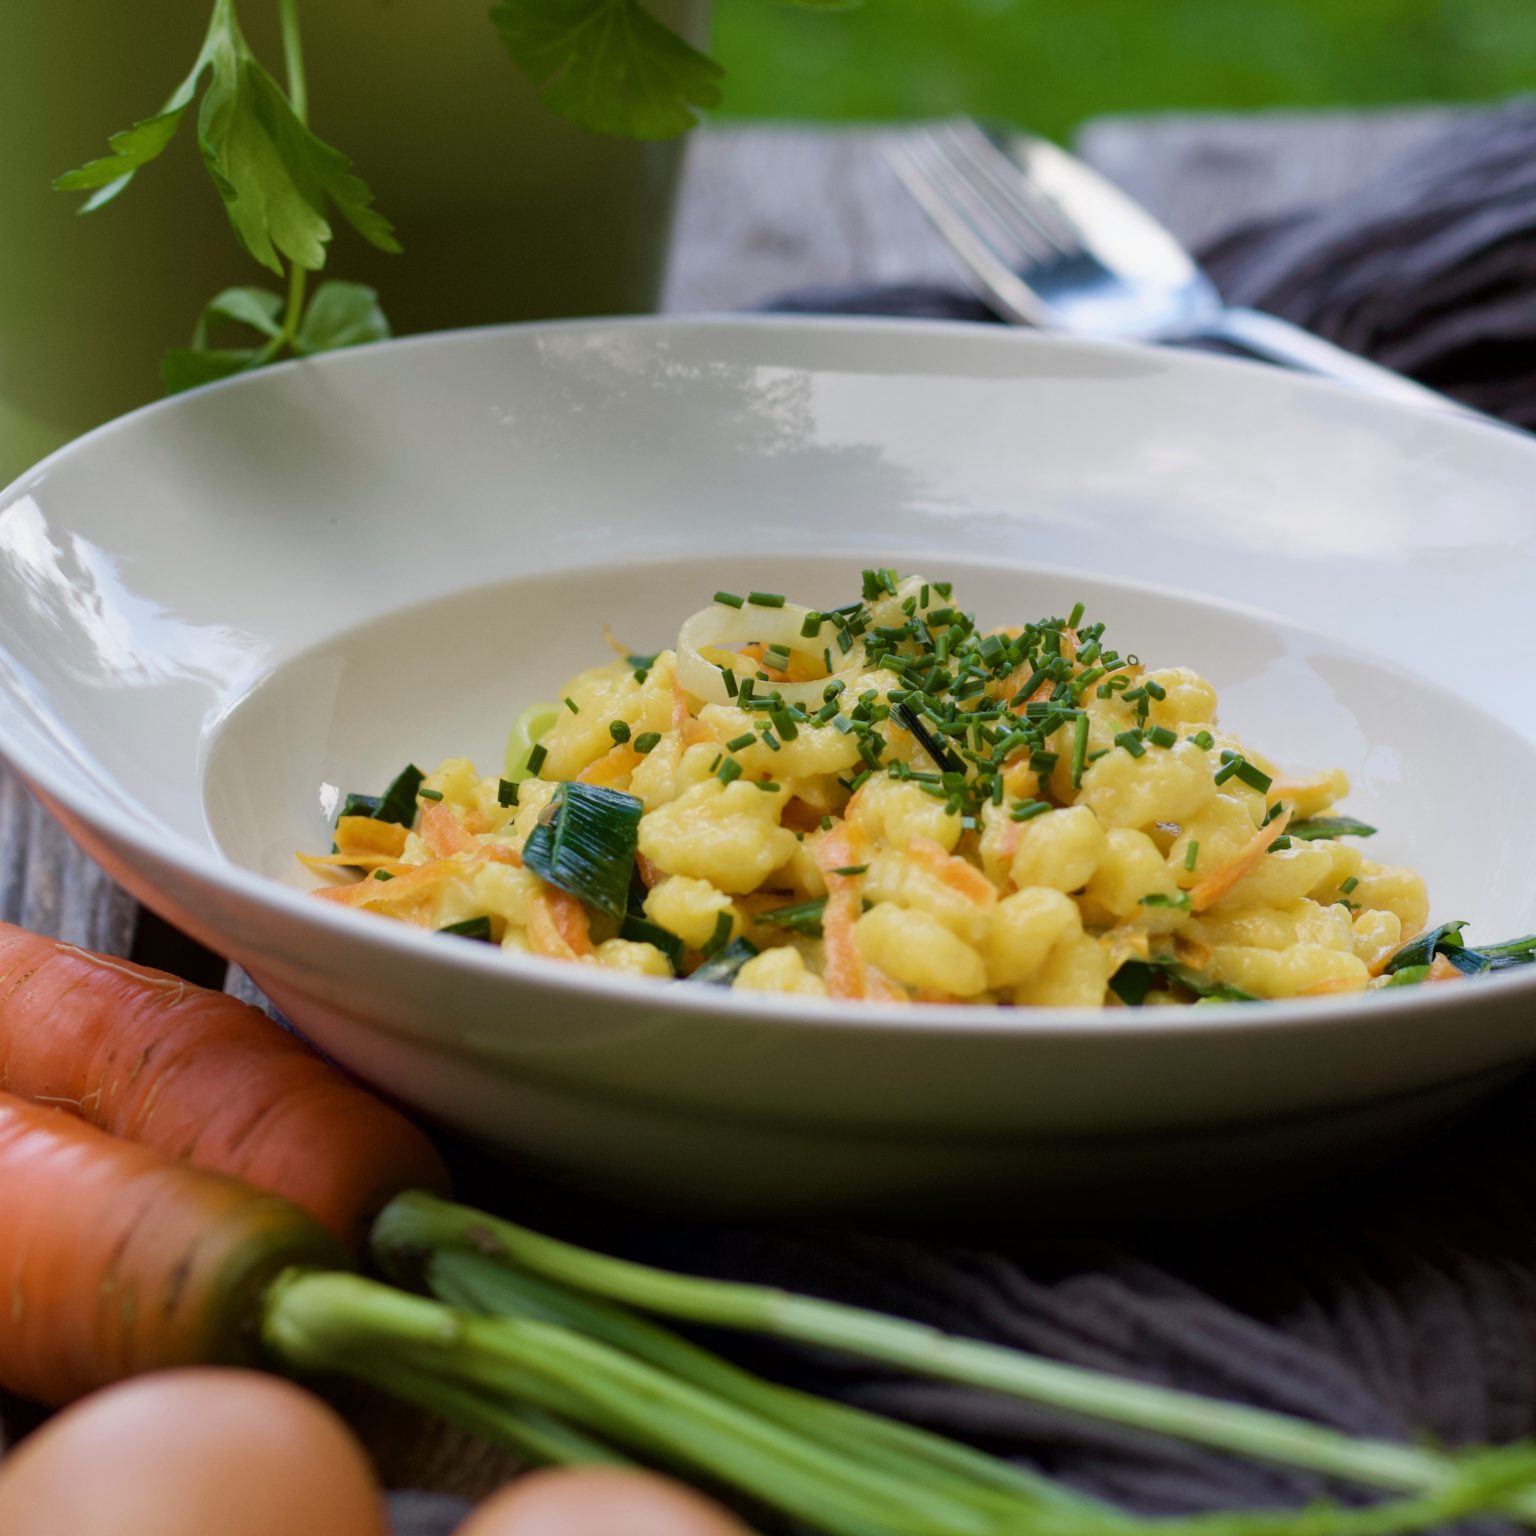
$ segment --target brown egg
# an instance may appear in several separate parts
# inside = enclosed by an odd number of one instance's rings
[[[646,1472],[615,1467],[593,1467],[541,1470],[517,1480],[481,1504],[457,1530],[454,1536],[751,1536],[746,1527],[724,1509],[683,1484]]]
[[[9,1536],[280,1536],[386,1536],[384,1506],[364,1452],[341,1419],[320,1400],[292,1383],[253,1371],[195,1368],[146,1375],[92,1394],[47,1422],[0,1464],[0,1531]]]

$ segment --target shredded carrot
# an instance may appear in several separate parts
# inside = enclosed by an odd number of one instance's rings
[[[1354,980],[1344,975],[1324,978],[1301,989],[1296,995],[1306,997],[1321,997],[1346,992],[1356,991],[1360,989]]]
[[[977,905],[990,905],[997,900],[997,889],[983,872],[962,858],[951,855],[936,841],[922,836],[914,836],[907,845],[909,855],[947,886]]]
[[[1437,954],[1425,979],[1426,982],[1464,981],[1467,977],[1442,954]]]
[[[674,673],[672,684],[673,699],[672,720],[672,730],[677,733],[684,745],[691,745],[701,741],[712,741],[713,737],[706,726],[690,715],[686,692],[679,678]]]
[[[585,909],[577,899],[554,887],[545,886],[530,899],[527,930],[530,947],[533,952],[549,958],[573,962],[594,955]]]
[[[434,854],[441,858],[472,851],[477,847],[474,837],[449,807],[441,802],[427,804],[421,815],[420,836]]]
[[[665,878],[664,872],[656,864],[641,853],[636,853],[636,866],[642,882],[648,890],[653,889]]]
[[[645,759],[630,743],[620,743],[581,770],[577,776],[577,781],[611,788],[618,780],[628,776]]]
[[[813,858],[822,871],[829,891],[822,916],[824,965],[822,978],[832,998],[843,1000],[863,999],[869,997],[869,980],[864,961],[854,939],[853,928],[863,911],[862,877],[833,873],[838,869],[854,867],[858,863],[854,831],[844,822],[817,836],[811,844]]]
[[[1258,829],[1251,840],[1229,861],[1206,876],[1190,889],[1191,907],[1194,912],[1205,910],[1228,892],[1267,855],[1269,849],[1284,832],[1292,817],[1292,810],[1288,807],[1276,818]]]
[[[1179,962],[1196,970],[1205,970],[1210,964],[1213,954],[1211,946],[1183,932],[1176,932],[1173,936],[1173,946],[1175,957]]]

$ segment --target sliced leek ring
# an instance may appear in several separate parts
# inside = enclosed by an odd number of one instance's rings
[[[746,644],[754,641],[813,651],[835,645],[837,624],[823,616],[815,634],[807,637],[802,630],[813,610],[787,603],[777,608],[748,605],[739,609],[717,602],[693,615],[681,627],[676,648],[678,678],[686,692],[704,703],[729,704],[733,701],[719,666],[702,654],[706,648]],[[836,679],[848,684],[863,667],[864,653],[862,643],[856,643],[851,651],[840,657],[839,669],[828,677],[801,683],[779,682],[761,687],[761,694],[778,693],[786,702],[816,708],[822,704],[828,684]]]

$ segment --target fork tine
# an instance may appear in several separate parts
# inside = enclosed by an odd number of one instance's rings
[[[908,141],[911,157],[935,189],[989,247],[995,255],[1012,273],[1051,255],[1051,250],[1032,229],[1018,229],[1013,221],[1002,216],[968,167],[956,160],[941,139],[925,129]]]
[[[934,155],[926,134],[916,132],[893,140],[886,147],[886,160],[939,233],[973,291],[990,306],[1018,322],[1035,325],[1048,325],[1049,311],[1016,272],[1012,263],[998,252],[973,217],[974,198],[958,198],[952,178],[945,174],[949,166],[948,157]]]
[[[1010,268],[1019,270],[1028,264],[1052,260],[1056,253],[1051,244],[1030,221],[1013,215],[1012,211],[1001,205],[986,177],[981,175],[974,156],[945,135],[944,126],[920,130],[918,141],[928,162],[930,175],[950,196],[953,202],[965,209],[972,221],[985,227],[992,235],[990,243]]]
[[[973,181],[986,189],[986,195],[1001,209],[1012,215],[1011,225],[1022,219],[1038,238],[1047,242],[1063,257],[1070,260],[1080,256],[1084,249],[1076,223],[1063,217],[1054,199],[1040,186],[1038,178],[1026,176],[979,124],[969,118],[942,125],[952,158],[969,168]]]

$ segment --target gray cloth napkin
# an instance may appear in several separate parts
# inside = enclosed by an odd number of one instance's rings
[[[1104,1234],[1094,1242],[1039,1240],[1001,1209],[991,1230],[966,1242],[836,1228],[765,1232],[656,1223],[555,1190],[535,1191],[519,1176],[519,1215],[591,1245],[688,1270],[790,1286],[1117,1373],[1305,1416],[1350,1432],[1407,1439],[1429,1434],[1449,1444],[1500,1442],[1536,1432],[1536,1087],[1528,1083],[1380,1176],[1209,1230]],[[1232,232],[1202,255],[1229,300],[1271,310],[1506,420],[1536,427],[1536,109],[1524,103],[1468,120],[1373,187],[1340,205]],[[984,1445],[1145,1514],[1298,1504],[1327,1492],[1350,1500],[1360,1492],[1134,1433],[1079,1423],[1013,1401],[755,1340],[709,1339],[763,1372]],[[960,290],[925,286],[799,293],[773,308],[984,320],[988,312]],[[463,1506],[408,1495],[395,1508],[398,1536],[442,1536]],[[502,1204],[502,1177],[466,1156],[460,1186],[480,1204]],[[1488,1522],[1463,1528],[1486,1535],[1504,1528]]]

